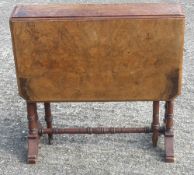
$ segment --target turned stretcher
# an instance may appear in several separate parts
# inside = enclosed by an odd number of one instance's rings
[[[159,134],[164,134],[166,155],[165,158],[166,162],[174,162],[173,137],[173,101],[181,92],[183,47],[184,33],[184,15],[179,5],[175,4],[95,4],[79,4],[69,5],[20,5],[15,7],[10,18],[10,26],[12,35],[13,47],[19,93],[21,97],[26,100],[29,125],[28,148],[28,163],[35,163],[37,156],[39,139],[42,134],[48,134],[49,141],[51,141],[53,134],[78,134],[131,133],[153,133],[152,140],[154,146],[156,146]],[[151,127],[139,128],[53,128],[50,102],[80,102],[82,101],[89,101],[93,102],[102,101],[106,102],[111,101],[153,101],[153,120]],[[37,102],[43,102],[45,106],[45,119],[47,124],[47,128],[43,128],[38,119],[37,108],[36,106]],[[166,101],[164,122],[163,126],[159,124],[159,101]]]

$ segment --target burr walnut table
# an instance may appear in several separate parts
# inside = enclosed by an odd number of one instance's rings
[[[97,5],[91,4],[63,5],[21,5],[15,7],[10,18],[10,25],[12,36],[18,87],[20,96],[26,100],[29,125],[28,148],[28,163],[35,163],[37,159],[39,139],[42,134],[48,134],[49,142],[54,134],[103,134],[108,133],[112,134],[117,133],[152,133],[152,138],[153,146],[157,146],[158,136],[164,133],[166,154],[165,158],[166,162],[174,162],[173,139],[173,101],[181,92],[182,66],[184,27],[184,16],[180,6],[177,4],[102,4]],[[101,101],[105,102],[112,101],[153,101],[153,121],[151,127],[139,128],[53,128],[50,105],[51,102],[82,102],[80,101],[89,102]],[[47,124],[47,128],[43,128],[38,119],[37,108],[36,106],[37,102],[43,102],[45,107],[45,119]],[[166,101],[164,125],[159,125],[159,101]]]

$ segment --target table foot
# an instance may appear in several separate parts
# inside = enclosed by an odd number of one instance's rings
[[[166,132],[165,135],[165,154],[166,152],[165,158],[165,162],[172,163],[174,162],[174,138],[173,133],[170,133]]]
[[[35,164],[37,160],[38,154],[39,145],[38,147],[39,144],[39,136],[34,137],[33,135],[29,135],[28,138],[28,148],[27,163],[30,164]]]

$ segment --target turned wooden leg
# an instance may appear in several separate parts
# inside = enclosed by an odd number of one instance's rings
[[[173,124],[173,101],[169,101],[166,103],[167,107],[166,105],[166,110],[165,127],[165,148],[166,154],[165,161],[168,162],[174,162],[174,141]]]
[[[36,163],[37,158],[38,154],[38,148],[39,140],[38,127],[39,129],[38,119],[36,103],[27,102],[27,106],[28,122],[29,122],[28,126],[29,130],[28,141],[28,154],[27,161],[29,164],[33,164]]]
[[[47,128],[52,129],[52,119],[51,110],[50,103],[44,103],[45,113],[45,119],[47,126]],[[48,139],[50,145],[52,143],[53,135],[52,134],[48,134]]]
[[[152,128],[153,132],[152,139],[153,146],[156,147],[157,145],[159,134],[159,127],[160,129],[159,122],[159,101],[154,101],[153,104],[153,115]]]

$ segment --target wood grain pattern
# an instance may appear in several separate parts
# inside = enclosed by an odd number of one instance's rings
[[[155,17],[160,16],[172,16],[179,17],[183,16],[182,8],[179,4],[161,3],[160,4],[156,3],[132,3],[130,4],[58,4],[52,5],[54,4],[46,5],[21,5],[17,6],[12,15],[13,18],[21,17],[25,18],[27,17],[31,17],[35,18],[40,17],[54,18],[59,17],[57,18],[62,17],[62,18],[66,17],[93,17],[97,16],[98,17],[107,16],[111,17],[112,16],[116,17],[121,16],[126,16],[131,17],[136,16],[151,16]]]
[[[112,18],[106,17],[102,18],[80,18],[78,19],[60,19],[55,18],[51,19],[47,18],[42,19],[36,18],[11,18],[11,24],[17,76],[20,95],[25,99],[29,101],[111,101],[136,100],[167,100],[175,98],[181,91],[182,65],[183,40],[184,30],[184,19],[167,17],[163,18],[132,18]]]

